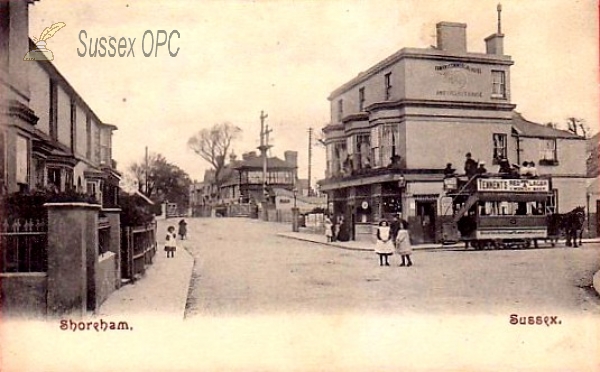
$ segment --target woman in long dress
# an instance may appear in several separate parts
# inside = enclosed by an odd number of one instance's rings
[[[393,243],[391,240],[391,233],[389,223],[384,220],[379,223],[376,236],[377,238],[375,246],[375,251],[379,257],[380,266],[389,266],[388,258],[394,253]]]
[[[412,252],[412,247],[410,242],[410,238],[408,232],[401,223],[400,228],[398,232],[395,243],[396,253],[400,255],[402,259],[402,263],[398,266],[402,267],[407,266],[409,267],[412,266],[412,262],[410,256]]]

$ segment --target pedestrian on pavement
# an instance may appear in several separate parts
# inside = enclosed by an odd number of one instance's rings
[[[393,254],[394,250],[392,239],[391,241],[390,227],[387,221],[383,219],[379,224],[376,235],[377,239],[375,247],[375,252],[378,253],[380,266],[389,266],[389,262],[388,258]]]
[[[329,216],[325,215],[324,220],[324,225],[326,240],[328,242],[332,242],[333,232],[333,224]]]
[[[183,219],[179,221],[178,226],[179,224],[178,234],[180,238],[180,240],[185,240],[187,237],[187,224],[185,220]]]
[[[342,217],[340,216],[335,216],[333,221],[332,230],[332,241],[337,241],[339,237],[340,230],[340,226],[342,221]]]
[[[396,253],[400,255],[402,259],[402,263],[399,266],[403,267],[408,265],[408,267],[412,266],[412,262],[410,256],[412,252],[412,247],[410,242],[410,238],[407,230],[402,227],[397,234],[395,242],[395,247]]]
[[[165,244],[164,249],[166,253],[166,257],[169,258],[173,258],[176,250],[177,242],[177,237],[175,233],[175,227],[173,226],[169,226],[167,230],[167,234],[165,240]]]

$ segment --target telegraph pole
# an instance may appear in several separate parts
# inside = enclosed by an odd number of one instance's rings
[[[309,135],[308,144],[308,196],[312,196],[311,177],[312,154],[312,137],[313,129],[311,126],[308,130]]]
[[[272,130],[268,130],[268,124],[265,128],[265,119],[268,118],[268,114],[265,114],[264,111],[261,111],[260,118],[261,123],[260,142],[260,146],[257,148],[260,150],[263,161],[263,196],[266,200],[267,192],[267,151],[271,146],[268,145],[268,135]]]
[[[146,146],[145,149],[145,178],[144,193],[147,195],[145,196],[149,196],[148,193],[148,146]]]

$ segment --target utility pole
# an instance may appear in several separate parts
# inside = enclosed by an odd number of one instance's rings
[[[308,144],[308,196],[312,196],[311,177],[312,156],[312,137],[313,129],[311,126],[308,130],[309,135]]]
[[[261,123],[260,142],[260,146],[257,148],[260,150],[263,161],[263,196],[266,200],[267,192],[267,151],[271,146],[268,145],[268,134],[273,131],[268,129],[268,124],[266,127],[264,122],[267,117],[268,119],[268,114],[265,114],[264,111],[261,111],[260,118]]]
[[[144,184],[145,182],[144,188],[144,192],[146,196],[150,196],[148,194],[148,146],[146,146],[145,149],[145,179]]]

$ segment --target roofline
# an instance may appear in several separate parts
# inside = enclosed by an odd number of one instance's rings
[[[35,62],[43,68],[50,77],[54,78],[59,81],[65,90],[67,94],[78,103],[83,106],[84,110],[91,115],[94,120],[98,123],[105,125],[114,126],[113,130],[117,129],[116,125],[110,124],[104,124],[97,115],[77,92],[74,88],[68,81],[53,64],[51,61],[43,60],[36,60]],[[37,47],[31,38],[29,38],[29,44],[31,50]]]
[[[427,48],[403,48],[369,68],[365,71],[360,73],[354,78],[337,88],[329,95],[328,100],[330,101],[341,94],[347,91],[366,80],[377,73],[404,59],[420,59],[435,60],[454,61],[475,63],[494,64],[498,64],[510,66],[514,64],[510,56],[504,55],[496,55],[481,53],[466,53],[461,55],[449,54],[439,49]]]

